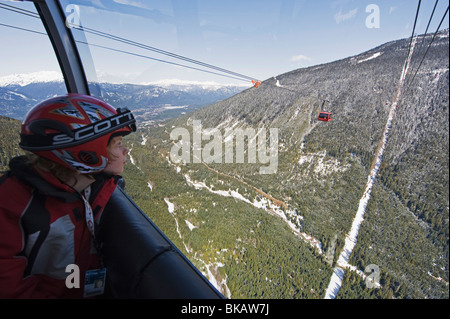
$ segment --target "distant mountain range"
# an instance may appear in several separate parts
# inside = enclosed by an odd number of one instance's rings
[[[138,85],[134,84],[90,83],[91,94],[100,97],[115,107],[126,107],[135,111],[135,116],[142,121],[155,121],[170,118],[227,98],[240,92],[246,88],[245,86],[229,85],[224,85],[208,82],[190,82],[170,80],[151,84]],[[65,94],[66,90],[62,76],[59,72],[44,71],[27,74],[16,74],[0,77],[0,115],[2,115],[21,120],[29,109],[39,102],[54,96]]]

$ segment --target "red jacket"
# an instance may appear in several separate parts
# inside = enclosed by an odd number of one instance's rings
[[[86,225],[85,208],[81,194],[61,182],[51,174],[44,172],[37,172],[26,164],[24,157],[15,157],[10,164],[10,171],[0,178],[0,298],[82,298],[86,270],[99,268],[99,260],[93,238]],[[118,176],[98,179],[91,185],[92,191],[89,200],[97,223],[104,208],[117,184]],[[71,264],[76,264],[80,271],[80,288],[66,288],[66,277],[72,273],[66,271],[66,267]]]

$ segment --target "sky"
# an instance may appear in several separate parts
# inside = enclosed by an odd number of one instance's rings
[[[68,21],[179,55],[244,75],[261,81],[296,69],[331,62],[358,54],[390,41],[410,37],[412,33],[418,2],[414,0],[224,0],[97,0],[91,1],[81,0],[77,1],[62,1],[62,6],[66,13]],[[248,79],[236,79],[177,66],[151,59],[159,59],[192,67],[201,68],[200,66],[92,34],[80,35],[78,31],[77,40],[85,36],[88,42],[96,45],[86,50],[86,45],[80,44],[87,57],[91,56],[96,72],[89,75],[90,79],[112,82],[141,83],[153,83],[170,79],[189,81],[210,81],[225,84],[252,85]],[[1,4],[14,6],[35,11],[32,3],[0,0],[0,77],[11,74],[59,70],[49,41],[46,36],[12,28],[10,26],[45,32],[39,19],[2,9]],[[422,0],[416,27],[416,34],[424,34],[436,0]],[[435,31],[448,5],[448,1],[440,0],[427,33]],[[440,29],[449,28],[448,15]],[[101,48],[97,46],[105,46],[111,49]]]

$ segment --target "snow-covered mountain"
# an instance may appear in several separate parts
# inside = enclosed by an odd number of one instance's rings
[[[242,85],[230,84],[221,84],[216,82],[210,81],[200,82],[202,81],[190,81],[174,79],[165,79],[163,80],[155,81],[153,82],[143,83],[143,85],[150,85],[157,86],[172,90],[185,91],[199,90],[200,89],[213,91],[224,90],[234,90],[241,87],[241,90],[251,87],[251,83],[240,84]]]
[[[117,108],[125,106],[133,110],[139,110],[138,115],[142,116],[143,120],[165,119],[230,97],[248,88],[248,86],[232,85],[224,85],[212,82],[189,82],[177,80],[165,80],[157,82],[142,84],[132,84],[90,83],[91,94],[100,97]],[[64,94],[66,91],[62,75],[54,71],[44,71],[25,74],[16,74],[0,77],[0,114],[21,120],[31,107],[40,101],[58,95]]]
[[[39,71],[41,72],[36,72],[24,74],[14,74],[0,77],[0,87],[8,86],[13,85],[24,86],[28,85],[32,83],[40,83],[59,82],[63,82],[63,77],[61,73],[56,71]]]

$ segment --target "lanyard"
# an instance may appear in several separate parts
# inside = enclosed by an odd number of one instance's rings
[[[95,227],[94,220],[93,212],[91,206],[88,201],[90,197],[91,192],[91,188],[92,187],[88,186],[81,195],[82,198],[84,202],[85,210],[85,218],[87,227],[92,236],[94,244],[96,248],[99,253],[99,259],[100,267],[104,269],[104,264],[102,256],[100,253],[100,248],[95,236],[94,227]]]
[[[99,265],[101,269],[91,269],[86,271],[85,280],[84,293],[83,297],[90,297],[103,294],[105,286],[104,285],[106,278],[106,268],[104,268],[102,255],[99,254]],[[85,218],[87,227],[92,235],[94,244],[97,246],[97,243],[95,239],[94,225],[94,221],[93,212],[91,206],[87,200],[90,198],[91,188],[89,185],[83,192],[82,197],[84,202],[85,210]],[[100,250],[96,247],[99,252]]]
[[[83,195],[81,196],[84,202],[85,210],[85,218],[87,227],[91,234],[92,234],[93,238],[95,238],[94,225],[94,221],[93,212],[91,206],[86,198],[90,197],[91,188],[89,185],[84,191],[84,197]]]

